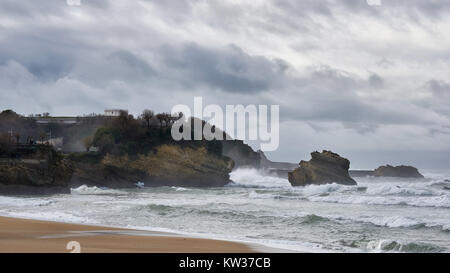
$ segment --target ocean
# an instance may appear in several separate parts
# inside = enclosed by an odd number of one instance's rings
[[[416,180],[392,178],[356,178],[358,186],[346,186],[334,184],[292,188],[287,179],[268,176],[254,169],[240,169],[231,173],[233,183],[221,188],[193,188],[171,187],[126,189],[121,190],[83,186],[72,189],[71,194],[36,197],[12,197],[0,196],[0,215],[36,219],[171,232],[200,237],[256,243],[289,251],[326,252],[450,252],[450,191],[444,187],[450,187],[450,171],[424,171],[425,179]]]

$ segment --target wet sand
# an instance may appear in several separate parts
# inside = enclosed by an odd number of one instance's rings
[[[72,248],[67,249],[69,242],[74,241],[78,242],[81,248],[81,253],[125,253],[127,252],[138,253],[241,253],[255,252],[255,249],[246,244],[228,241],[215,240],[189,237],[175,234],[167,233],[114,228],[64,223],[4,217],[0,217],[0,253],[68,253],[77,248],[77,243],[72,243]]]

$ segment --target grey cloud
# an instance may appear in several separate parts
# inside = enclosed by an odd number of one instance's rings
[[[124,107],[135,113],[147,108],[167,112],[173,104],[190,102],[195,94],[203,96],[206,103],[280,104],[282,125],[287,124],[281,133],[284,138],[291,138],[295,141],[278,152],[284,156],[290,153],[294,144],[311,142],[306,151],[323,145],[345,150],[357,145],[374,150],[379,146],[428,149],[432,146],[445,149],[450,141],[450,86],[443,71],[449,60],[447,35],[443,31],[448,23],[449,1],[384,0],[381,7],[369,7],[365,0],[342,0],[268,1],[262,4],[258,1],[217,1],[195,0],[169,1],[130,1],[82,0],[82,7],[68,7],[63,0],[35,1],[2,0],[0,7],[0,108],[13,108],[22,113],[50,111],[62,114],[76,114],[101,111],[107,107]],[[378,145],[379,138],[387,141]]]
[[[392,67],[395,66],[395,63],[391,60],[384,57],[383,58],[379,60],[376,64],[378,66],[384,69],[387,69]]]
[[[423,89],[429,92],[431,96],[420,99],[415,102],[418,106],[424,107],[441,115],[448,117],[450,117],[450,103],[449,105],[450,97],[450,83],[433,79],[426,82],[424,85]],[[437,131],[434,128],[433,131]]]
[[[383,13],[394,14],[404,14],[417,19],[418,15],[422,15],[434,19],[443,15],[447,14],[450,9],[450,3],[446,1],[433,0],[429,1],[417,0],[381,0],[381,6],[373,6],[368,4],[367,0],[330,0],[316,1],[312,0],[302,1],[287,0],[289,1],[279,0],[274,0],[274,4],[278,7],[296,14],[301,15],[317,14],[329,16],[333,16],[337,13],[341,12],[343,8],[347,12],[361,13],[362,12],[367,15],[376,16],[383,16]]]
[[[421,13],[427,16],[432,19],[438,18],[444,15],[447,15],[450,10],[450,2],[446,1],[439,1],[433,0],[429,1],[413,0],[415,1],[407,0],[397,0],[393,1],[392,5],[397,7],[401,7],[409,9],[412,12],[416,11]]]
[[[94,86],[104,86],[114,81],[121,81],[127,84],[140,83],[144,83],[150,81],[157,73],[152,66],[146,60],[127,50],[119,50],[99,55],[88,54],[79,60],[69,75]]]
[[[285,93],[280,93],[278,102],[281,106],[281,112],[282,120],[288,121],[293,120],[300,120],[314,122],[340,122],[347,128],[353,129],[360,134],[375,132],[379,125],[392,124],[399,125],[406,124],[423,126],[433,124],[441,124],[443,120],[450,121],[443,116],[438,119],[436,113],[425,109],[417,105],[400,99],[389,101],[358,96],[358,91],[369,90],[375,86],[382,89],[382,80],[373,75],[366,80],[350,74],[328,67],[310,68],[310,74],[293,80],[294,86],[290,85]],[[376,78],[374,85],[374,77]]]
[[[360,134],[364,135],[365,134],[371,133],[375,133],[377,129],[379,126],[379,124],[373,123],[363,123],[359,122],[353,123],[343,122],[344,128],[347,128],[355,130]]]
[[[431,80],[426,83],[426,87],[430,90],[432,91],[433,95],[437,96],[441,96],[450,95],[450,83],[449,83],[442,81],[435,80]]]
[[[194,43],[189,43],[177,48],[166,46],[161,49],[162,57],[162,62],[168,66],[168,71],[174,70],[188,86],[206,85],[213,89],[219,89],[227,92],[236,93],[255,93],[266,91],[280,83],[283,79],[283,73],[288,68],[288,64],[280,59],[274,60],[270,60],[262,56],[252,56],[246,53],[240,48],[234,45],[229,46],[221,49],[213,49],[200,46]]]
[[[15,60],[26,66],[28,70],[41,80],[55,80],[61,77],[70,70],[76,58],[69,49],[55,44],[50,40],[43,38],[46,36],[39,37],[31,33],[27,32],[25,33],[10,33],[0,45],[0,63],[6,63],[11,60]],[[53,36],[58,32],[52,32]],[[76,53],[80,52],[78,49]]]
[[[289,0],[286,1],[280,0],[273,1],[274,5],[281,9],[288,10],[297,14],[301,16],[308,15],[314,13],[325,15],[332,15],[330,4],[328,1],[324,1],[310,0],[303,1]]]
[[[373,88],[378,89],[383,87],[384,86],[384,82],[382,78],[378,75],[374,73],[369,78],[369,85]]]

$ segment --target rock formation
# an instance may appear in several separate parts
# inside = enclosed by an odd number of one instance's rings
[[[22,156],[11,158],[4,158],[0,160],[0,194],[11,195],[70,193],[70,189],[68,183],[72,174],[71,168],[67,161],[58,153],[49,147],[36,147],[36,150],[31,152],[26,156]]]
[[[405,166],[403,165],[399,166],[395,166],[388,165],[384,166],[381,166],[374,170],[374,176],[379,177],[390,177],[411,178],[422,178],[425,177],[421,174],[420,174],[417,168],[410,166]]]
[[[90,164],[78,163],[71,182],[72,186],[85,184],[90,185],[114,187],[118,188],[135,187],[135,183],[143,182],[146,187],[157,186],[209,187],[223,186],[230,182],[229,174],[233,167],[233,161],[227,157],[221,156],[208,152],[205,147],[182,147],[178,145],[169,145],[165,144],[157,147],[153,151],[148,154],[141,154],[134,157],[127,155],[115,156],[109,154],[102,158],[100,163],[94,164]]]
[[[317,184],[315,185],[324,184],[335,183],[347,185],[356,185],[356,182],[350,177],[348,172],[350,164],[349,160],[341,157],[337,154],[330,151],[324,151],[321,153],[317,152],[310,153],[312,158],[310,161],[300,161],[300,167],[289,173],[288,176],[289,182],[294,186],[303,186],[311,184]]]

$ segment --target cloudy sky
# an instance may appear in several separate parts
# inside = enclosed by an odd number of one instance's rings
[[[81,0],[81,6],[68,6],[65,0],[29,1],[1,0],[0,8],[0,109],[13,109],[22,114],[49,112],[54,115],[74,115],[93,112],[100,113],[106,108],[124,108],[135,114],[148,107],[157,111],[168,111],[177,103],[192,105],[194,96],[203,96],[205,104],[251,104],[280,105],[280,149],[268,154],[271,159],[295,162],[308,158],[312,150],[331,149],[350,159],[354,168],[373,168],[381,164],[412,164],[422,168],[450,168],[450,0],[381,0],[381,6],[368,5],[365,0],[255,0],[249,1],[179,0],[175,1]]]

